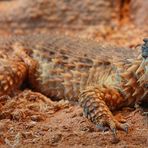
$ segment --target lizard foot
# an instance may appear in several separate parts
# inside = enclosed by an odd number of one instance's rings
[[[109,128],[112,132],[113,137],[113,141],[111,142],[115,143],[119,142],[119,139],[117,137],[117,130],[122,130],[126,132],[127,134],[128,130],[128,125],[125,123],[121,123],[116,119],[115,118],[102,98],[95,93],[95,91],[85,90],[80,95],[80,104],[83,109],[84,115],[89,119],[101,130],[105,131]]]

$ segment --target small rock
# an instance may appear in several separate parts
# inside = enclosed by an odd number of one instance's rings
[[[54,135],[51,139],[51,143],[53,144],[57,143],[61,140],[62,136],[62,134],[58,134]]]
[[[39,115],[33,115],[32,117],[31,115],[31,120],[33,121],[40,122],[38,121],[43,121],[45,119],[41,116]]]

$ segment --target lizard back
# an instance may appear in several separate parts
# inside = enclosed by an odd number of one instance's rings
[[[55,99],[60,99],[67,98],[70,100],[77,100],[80,92],[82,90],[86,87],[91,85],[95,85],[99,82],[101,84],[105,83],[105,82],[113,84],[115,82],[111,78],[116,71],[112,62],[115,60],[117,60],[135,57],[135,52],[128,48],[121,48],[104,43],[104,44],[90,40],[85,39],[81,39],[74,37],[70,37],[58,35],[31,35],[23,37],[24,36],[7,39],[0,39],[0,45],[3,50],[9,54],[14,50],[18,50],[22,48],[27,51],[28,57],[32,60],[29,64],[29,82],[31,87],[36,90],[39,91],[48,96]]]

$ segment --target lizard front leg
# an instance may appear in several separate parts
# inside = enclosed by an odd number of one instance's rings
[[[7,95],[9,94],[16,89],[20,88],[19,87],[22,83],[26,77],[27,73],[27,69],[26,65],[22,62],[18,60],[12,59],[0,58],[0,96]]]
[[[116,130],[118,129],[123,130],[127,132],[128,131],[128,127],[127,124],[119,123],[121,122],[117,121],[111,112],[106,102],[108,101],[112,101],[110,100],[116,97],[114,96],[118,97],[117,93],[115,94],[115,92],[113,97],[113,92],[111,93],[110,94],[108,93],[112,91],[107,89],[101,89],[94,87],[90,88],[88,88],[82,91],[79,97],[80,97],[79,100],[80,104],[83,109],[84,113],[84,115],[94,123],[99,129],[103,130],[107,129],[104,127],[109,127],[111,130],[113,134],[113,141],[116,142],[120,140],[117,137],[117,135]],[[108,95],[108,99],[107,97]],[[110,95],[110,99],[109,97]]]

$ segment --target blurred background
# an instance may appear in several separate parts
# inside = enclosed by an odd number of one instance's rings
[[[118,44],[124,44],[128,46],[133,46],[136,44],[141,43],[142,38],[148,36],[148,12],[147,14],[148,6],[148,0],[0,0],[0,35],[4,35],[6,36],[12,34],[40,33],[55,32],[59,32],[70,35],[77,35],[85,38],[89,38],[97,40],[104,40]],[[128,42],[130,38],[130,43]]]

